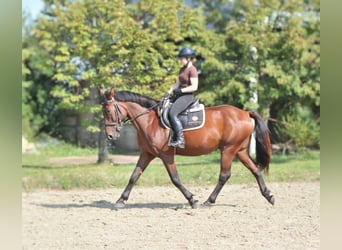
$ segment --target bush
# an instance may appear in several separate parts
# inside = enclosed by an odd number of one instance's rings
[[[289,138],[295,145],[296,147],[319,148],[320,146],[320,127],[319,120],[314,118],[312,111],[307,107],[297,107],[295,113],[284,115],[281,124],[278,124],[277,127],[278,132]]]

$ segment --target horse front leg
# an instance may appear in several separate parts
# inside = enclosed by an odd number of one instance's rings
[[[227,181],[228,181],[231,175],[231,165],[234,155],[234,151],[232,150],[227,149],[221,151],[221,163],[219,179],[217,184],[213,191],[208,198],[203,204],[203,205],[208,206],[214,204],[218,195]]]
[[[167,170],[169,175],[172,182],[181,192],[188,201],[191,207],[194,208],[198,208],[198,200],[195,200],[193,194],[188,190],[185,187],[181,182],[177,171],[176,165],[174,161],[174,156],[169,156],[165,158],[161,158]]]
[[[148,165],[148,164],[156,157],[152,155],[147,153],[141,153],[135,168],[132,174],[126,187],[120,197],[116,202],[115,207],[118,208],[123,208],[125,204],[125,201],[127,201],[131,192],[133,187],[141,175]]]

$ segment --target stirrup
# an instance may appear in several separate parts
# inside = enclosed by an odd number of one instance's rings
[[[174,133],[175,132],[171,131],[170,136],[168,140],[168,146],[173,147],[174,147],[175,144],[177,140],[176,141]]]
[[[168,146],[180,148],[185,148],[185,144],[183,143],[181,144],[177,143],[173,143],[175,144],[171,144]]]
[[[172,147],[185,148],[185,143],[184,139],[183,141],[178,141],[181,139],[177,139],[179,140],[169,142],[169,143],[168,145]]]
[[[185,143],[179,143],[174,146],[174,147],[183,148],[185,148]]]

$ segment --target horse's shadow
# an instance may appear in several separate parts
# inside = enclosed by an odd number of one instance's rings
[[[160,203],[156,202],[148,203],[137,203],[127,204],[126,203],[124,207],[117,207],[115,203],[110,202],[103,200],[99,200],[101,201],[95,201],[91,203],[80,203],[58,204],[51,204],[41,203],[36,205],[40,206],[55,209],[81,208],[88,207],[96,208],[113,210],[136,209],[171,209],[176,210],[183,209],[187,209],[191,208],[189,204],[185,203]],[[230,204],[221,204],[219,205],[212,205],[215,206],[221,206],[236,207],[236,205]],[[205,207],[199,206],[203,208],[209,208],[213,206]]]
[[[103,200],[99,200],[101,201],[96,201],[89,203],[80,203],[58,204],[50,204],[44,203],[36,204],[43,207],[57,209],[78,208],[90,207],[94,208],[107,209],[113,210],[134,209],[138,208],[142,209],[144,208],[147,209],[172,209],[176,210],[185,208],[188,206],[184,203],[185,204],[179,203],[154,203],[156,202],[150,203],[137,203],[127,204],[126,203],[124,207],[117,207],[115,203],[110,202]]]

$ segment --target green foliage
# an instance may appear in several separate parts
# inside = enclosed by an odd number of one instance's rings
[[[291,98],[291,102],[319,105],[320,92],[319,85],[320,80],[319,75],[320,70],[319,53],[319,16],[315,13],[310,12],[311,7],[318,5],[308,4],[301,0],[280,2],[276,0],[272,1],[236,1],[234,9],[240,9],[240,18],[229,22],[227,29],[227,36],[226,41],[227,47],[230,52],[229,59],[234,65],[230,65],[233,79],[242,84],[248,89],[251,76],[256,78],[258,83],[258,111],[267,117],[269,113],[269,108],[275,100],[284,97]],[[247,99],[251,96],[252,92],[246,91]]]
[[[54,97],[60,97],[62,107],[69,107],[82,100],[86,94],[83,89],[77,91],[80,87],[79,80],[89,81],[91,87],[103,86],[108,87],[115,85],[119,89],[128,89],[158,98],[175,82],[179,67],[176,58],[179,48],[186,45],[195,47],[198,55],[206,56],[207,60],[204,64],[220,66],[219,61],[215,57],[215,51],[222,48],[223,43],[218,40],[219,36],[212,31],[205,28],[205,20],[200,8],[193,9],[179,1],[138,1],[137,3],[125,5],[123,1],[108,1],[104,7],[103,1],[81,1],[58,3],[46,7],[45,11],[47,15],[39,19],[34,33],[43,49],[49,52],[52,60],[56,61],[54,79],[58,84],[52,93]]]
[[[58,123],[56,120],[56,115],[58,111],[57,106],[58,100],[50,97],[49,92],[53,87],[53,83],[51,79],[53,75],[53,60],[49,59],[48,54],[40,48],[37,38],[31,34],[31,30],[34,23],[29,24],[25,24],[29,17],[24,15],[23,20],[24,28],[22,42],[22,133],[29,139],[33,139],[38,133],[45,132],[53,133]]]
[[[313,116],[312,111],[306,107],[297,106],[297,110],[294,115],[290,113],[283,116],[283,120],[281,122],[277,127],[279,133],[286,137],[291,139],[297,147],[306,147],[310,148],[320,146],[320,126],[319,121],[315,120]]]
[[[133,91],[159,99],[175,81],[179,67],[176,57],[178,50],[184,46],[193,46],[198,56],[197,65],[200,71],[198,97],[207,105],[231,104],[242,108],[256,110],[265,118],[270,117],[280,120],[302,121],[301,114],[293,112],[299,103],[313,111],[312,117],[305,117],[305,122],[311,123],[319,117],[320,93],[320,0],[299,0],[289,1],[267,0],[254,1],[246,0],[239,1],[219,0],[193,0],[193,8],[179,0],[169,0],[153,1],[148,0],[130,1],[119,1],[88,0],[70,1],[46,0],[43,13],[23,37],[23,130],[37,132],[47,130],[53,131],[58,111],[69,108],[84,112],[99,112],[86,102],[92,89],[101,86]],[[253,101],[254,93],[258,93],[258,104]],[[284,117],[287,113],[291,111],[291,117]],[[251,79],[255,79],[257,84],[251,84]],[[285,133],[292,138],[294,133]],[[94,124],[88,124],[94,130]],[[50,104],[44,105],[48,99]]]

